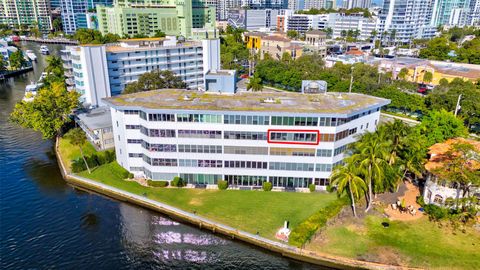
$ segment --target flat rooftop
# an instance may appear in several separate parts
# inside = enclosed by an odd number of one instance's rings
[[[86,125],[90,130],[94,130],[102,128],[110,127],[112,126],[111,117],[111,113],[108,107],[101,107],[92,110],[88,112],[85,112],[77,114],[76,117]]]
[[[391,101],[386,99],[354,93],[305,94],[288,92],[239,92],[235,94],[221,94],[213,92],[207,92],[179,89],[164,89],[117,96],[104,99],[106,103],[113,107],[145,108],[156,109],[193,110],[243,111],[248,112],[254,111],[273,112],[310,113],[335,114],[348,114],[367,109],[387,105]]]

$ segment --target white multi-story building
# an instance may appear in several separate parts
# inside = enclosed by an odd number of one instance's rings
[[[435,35],[436,27],[431,25],[430,23],[432,16],[433,4],[433,0],[384,0],[382,10],[379,16],[378,27],[378,33],[382,33],[387,32],[389,37],[394,32],[394,39],[399,42],[406,43],[410,42],[412,39],[431,38]]]
[[[315,8],[316,9],[323,9],[321,8],[330,9],[336,9],[336,1],[334,0],[305,0],[304,3],[304,9],[308,10],[311,9]]]
[[[343,8],[349,9],[356,8],[363,8],[367,9],[371,7],[372,3],[372,1],[370,0],[343,0],[342,4]]]
[[[107,97],[120,94],[128,83],[137,81],[140,75],[156,69],[163,70],[171,70],[185,82],[188,88],[195,89],[204,87],[204,76],[209,70],[220,70],[220,44],[218,39],[213,39],[198,41],[177,42],[175,36],[166,38],[155,38],[120,40],[119,44],[103,45],[89,45],[70,47],[62,52],[65,66],[71,66],[71,70],[67,70],[71,76],[70,81],[73,81],[74,87],[82,95],[81,102],[92,105],[101,105],[101,99]]]
[[[343,13],[333,13],[329,15],[328,27],[332,28],[332,37],[337,38],[342,37],[342,32],[345,31],[345,32],[359,30],[359,36],[356,38],[365,40],[369,38],[374,30],[376,29],[377,23],[377,17],[365,18],[362,13],[354,14],[347,15]]]
[[[346,147],[358,139],[357,134],[376,130],[380,115],[380,108],[391,101],[385,99],[353,93],[334,93],[306,94],[282,92],[240,92],[232,95],[184,90],[166,89],[120,96],[104,100],[111,109],[116,155],[119,164],[137,176],[157,180],[171,180],[178,175],[190,185],[216,185],[218,180],[225,179],[234,188],[260,188],[263,182],[270,181],[275,189],[307,189],[309,184],[315,184],[318,189],[324,189],[329,182],[329,177],[334,166],[342,164]]]
[[[469,10],[470,10],[468,18],[468,25],[473,26],[480,26],[480,0],[471,0],[470,3]]]
[[[50,1],[46,0],[0,0],[0,24],[5,24],[11,27],[24,24],[31,26],[38,25],[39,30],[44,33],[48,33],[52,28],[52,22],[50,6]]]

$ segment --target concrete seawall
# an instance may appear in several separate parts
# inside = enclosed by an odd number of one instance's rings
[[[66,181],[75,186],[88,191],[93,191],[121,201],[129,202],[167,215],[172,218],[178,220],[198,226],[200,228],[224,235],[233,239],[237,239],[280,254],[286,257],[327,267],[339,269],[408,269],[405,267],[394,266],[356,260],[305,250],[282,243],[278,242],[227,226],[169,205],[150,199],[147,197],[135,194],[113,187],[82,177],[69,173],[63,163],[58,150],[58,138],[55,145],[55,151],[57,156],[57,160],[62,174]]]

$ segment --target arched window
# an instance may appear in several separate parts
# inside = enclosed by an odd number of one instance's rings
[[[442,204],[443,202],[443,198],[442,196],[437,194],[438,195],[435,195],[434,199],[434,203],[437,203]]]

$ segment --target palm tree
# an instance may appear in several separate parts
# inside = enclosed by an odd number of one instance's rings
[[[85,144],[86,140],[86,136],[84,132],[79,128],[74,128],[69,131],[69,132],[65,134],[65,138],[69,140],[72,145],[77,146],[79,147],[80,153],[84,162],[89,173],[90,175],[91,171],[85,158],[82,147]]]
[[[403,121],[397,119],[393,122],[385,125],[381,128],[385,130],[385,134],[390,137],[391,145],[391,151],[389,155],[388,163],[391,167],[397,160],[399,151],[403,150],[404,145],[403,140],[408,135],[410,131],[410,127],[406,125]]]
[[[385,174],[384,169],[386,166],[388,158],[388,151],[389,151],[391,142],[383,139],[383,135],[379,135],[379,132],[374,133],[368,132],[362,136],[362,138],[355,146],[357,153],[353,154],[352,157],[358,164],[363,173],[368,190],[367,207],[366,211],[370,210],[372,206],[374,189],[381,190],[384,186],[383,180],[385,179]]]
[[[58,56],[53,55],[48,57],[47,57],[46,61],[47,63],[47,67],[46,65],[45,71],[48,75],[52,75],[56,78],[63,79],[64,73],[63,63],[62,59]]]
[[[247,85],[247,90],[251,90],[250,89],[255,92],[260,91],[262,91],[263,87],[261,78],[257,77],[254,76],[249,79],[249,83]]]
[[[342,166],[336,167],[331,176],[331,185],[336,187],[337,191],[337,195],[340,196],[345,193],[348,192],[350,196],[352,210],[355,217],[357,217],[355,205],[355,200],[360,198],[361,194],[368,188],[363,180],[363,179],[358,176],[358,168],[356,167],[354,162],[347,161],[347,166]]]

